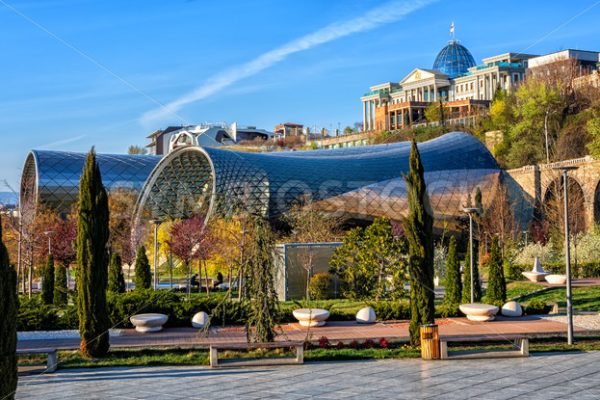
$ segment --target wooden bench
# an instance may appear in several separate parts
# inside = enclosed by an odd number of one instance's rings
[[[20,355],[45,354],[47,354],[47,367],[45,372],[52,372],[56,371],[58,362],[57,349],[53,348],[39,348],[35,349],[25,349],[17,350],[15,354]]]
[[[523,335],[482,335],[478,336],[446,336],[440,338],[440,359],[467,359],[490,358],[529,357],[529,341],[527,337]],[[449,355],[448,348],[448,342],[463,342],[467,343],[482,342],[506,342],[510,341],[515,350],[472,350],[456,351]]]
[[[274,365],[299,364],[303,364],[304,360],[304,342],[285,342],[256,343],[217,344],[210,345],[210,366],[214,368],[224,365],[231,366],[251,366]],[[276,349],[278,348],[294,348],[296,354],[295,358],[287,357],[255,359],[226,359],[219,362],[218,353],[219,350],[236,350],[240,351],[262,349]]]

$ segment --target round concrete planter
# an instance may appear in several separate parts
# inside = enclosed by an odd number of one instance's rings
[[[555,285],[565,285],[567,280],[567,279],[566,275],[555,274],[552,274],[545,276],[545,280],[550,284]]]
[[[148,333],[161,331],[164,324],[168,321],[168,316],[163,314],[155,313],[147,313],[145,314],[141,314],[135,315],[130,318],[131,323],[135,326],[136,331],[143,333]]]
[[[461,312],[466,315],[468,320],[481,322],[490,321],[494,320],[496,315],[499,310],[497,306],[480,303],[470,303],[468,304],[463,304],[459,306]]]
[[[316,327],[325,325],[326,321],[330,315],[329,311],[323,309],[311,308],[306,308],[302,309],[298,309],[293,311],[293,316],[298,320],[300,325],[306,327]]]

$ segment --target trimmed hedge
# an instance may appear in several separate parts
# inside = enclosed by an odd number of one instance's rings
[[[600,262],[578,262],[576,266],[572,261],[571,268],[573,278],[577,278],[581,279],[588,278],[600,278]],[[522,274],[522,272],[531,270],[533,263],[528,265],[522,264],[507,264],[505,266],[505,275],[507,279],[514,280],[527,280]],[[543,267],[545,271],[556,274],[565,274],[565,267],[564,263],[545,263]]]
[[[107,304],[111,326],[118,328],[132,328],[129,317],[135,314],[156,312],[168,315],[167,327],[189,327],[191,319],[196,312],[203,311],[213,315],[212,324],[243,325],[246,319],[247,311],[246,304],[233,300],[227,300],[219,295],[214,295],[209,299],[204,296],[194,296],[188,301],[185,294],[163,290],[157,291],[148,289],[132,291],[125,293],[107,293]],[[72,306],[61,308],[44,304],[40,295],[34,295],[31,300],[22,295],[18,318],[18,331],[78,329],[78,319],[76,307]],[[330,321],[354,321],[356,312],[361,308],[368,305],[374,308],[378,320],[408,320],[410,316],[409,300],[360,303],[347,303],[337,300],[311,301],[310,307],[323,308],[330,311]],[[295,302],[279,303],[277,318],[278,323],[286,323],[297,322],[292,314],[292,310],[305,306]],[[436,317],[460,316],[457,307],[449,308],[439,303],[436,307]]]

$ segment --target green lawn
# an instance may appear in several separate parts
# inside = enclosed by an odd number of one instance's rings
[[[600,286],[592,286],[588,287],[579,287],[573,288],[572,296],[574,309],[582,311],[600,311]],[[564,288],[550,288],[542,293],[527,295],[520,298],[519,301],[524,302],[528,302],[534,300],[539,300],[548,303],[558,303],[559,307],[564,307],[566,304],[566,294]]]
[[[107,367],[130,366],[158,366],[162,365],[181,366],[209,366],[208,350],[168,349],[140,350],[121,350],[112,350],[106,358],[100,359],[89,359],[82,357],[78,351],[59,351],[59,369]],[[321,361],[330,361],[376,359],[393,359],[420,358],[420,349],[396,342],[388,349],[376,348],[365,348],[359,349],[345,348],[341,349],[331,348],[314,348],[305,351],[305,360],[314,362]],[[530,342],[530,352],[583,351],[600,351],[600,338],[587,338],[579,340],[572,346],[567,345],[565,339],[550,339],[538,340]],[[291,355],[288,351],[280,350],[271,350],[265,351],[258,350],[250,352],[225,352],[224,357],[231,358],[280,357]],[[471,345],[466,346],[460,345],[452,346],[452,350],[489,350],[508,349],[510,345],[493,344],[476,347]],[[33,365],[46,363],[44,357],[38,356],[20,356],[19,365]]]
[[[515,299],[532,293],[546,288],[543,285],[534,283],[527,281],[515,281],[507,283],[507,299]]]

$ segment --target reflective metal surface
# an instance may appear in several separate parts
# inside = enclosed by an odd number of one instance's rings
[[[33,202],[63,211],[68,211],[73,203],[77,202],[79,181],[86,157],[86,153],[79,153],[56,151],[32,150],[26,160],[21,179],[21,204]],[[143,155],[119,155],[97,154],[97,160],[101,171],[103,182],[108,191],[119,189],[130,189],[137,192],[141,189],[148,176],[161,158],[157,156]]]
[[[185,217],[194,213],[220,211],[227,212],[240,207],[271,217],[278,217],[301,197],[308,196],[318,203],[322,209],[361,218],[381,215],[396,219],[404,215],[407,207],[405,182],[402,177],[408,170],[410,142],[328,150],[264,153],[246,153],[213,148],[186,147],[175,150],[160,162],[150,176],[138,200],[138,211],[152,218]],[[501,171],[493,157],[478,139],[466,133],[454,132],[418,145],[424,166],[432,210],[439,219],[462,215],[461,209],[474,197],[477,186],[482,190],[484,204],[490,199],[499,179]]]

